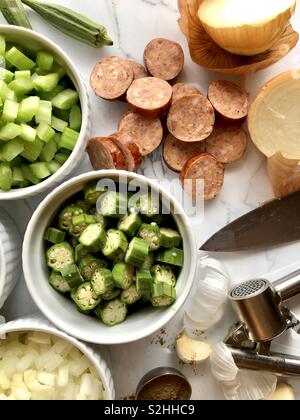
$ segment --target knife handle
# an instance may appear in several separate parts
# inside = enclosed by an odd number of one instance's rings
[[[273,284],[276,290],[279,294],[282,300],[282,301],[286,301],[300,294],[300,270],[298,270],[278,280]]]

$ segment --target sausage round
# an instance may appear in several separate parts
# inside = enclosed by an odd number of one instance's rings
[[[133,111],[138,113],[147,118],[158,118],[164,114],[169,108],[172,96],[172,87],[166,81],[152,77],[148,77],[135,80],[127,91],[127,100]]]
[[[185,96],[175,102],[172,106],[168,115],[167,126],[170,133],[176,138],[185,142],[196,142],[204,140],[212,133],[215,121],[215,115],[213,107],[207,99],[202,95],[193,95]]]
[[[148,119],[138,114],[131,112],[124,115],[119,124],[119,130],[127,133],[133,137],[138,145],[140,149],[142,156],[146,156],[150,154],[159,147],[162,141],[163,137],[163,128],[160,119]]]
[[[213,199],[220,193],[224,182],[224,166],[208,153],[202,153],[190,159],[185,165],[180,174],[180,179],[183,187],[188,194],[192,196],[193,199],[200,199],[202,198],[206,201]],[[204,180],[204,195],[201,187],[200,180]]]
[[[121,98],[126,92],[132,83],[134,76],[133,68],[124,59],[117,57],[107,57],[97,63],[92,72],[90,80],[92,89],[95,91],[96,95],[104,99],[111,100],[115,100]]]
[[[150,74],[155,77],[168,81],[175,79],[181,72],[184,66],[184,53],[182,47],[178,43],[162,38],[158,38],[151,41],[147,46],[144,52],[144,60],[147,68]]]
[[[124,132],[119,131],[113,134],[109,137],[116,145],[122,152],[124,154],[127,168],[128,171],[133,172],[137,170],[141,165],[143,161],[143,158],[140,151],[139,147],[136,142],[134,138],[130,135]]]
[[[94,170],[109,169],[127,170],[126,160],[124,155],[118,146],[111,140],[107,138],[92,138],[89,142],[87,147],[87,151],[92,165]]]
[[[216,125],[213,132],[210,137],[206,141],[206,151],[212,155],[220,162],[225,164],[229,164],[237,161],[242,158],[246,150],[248,141],[246,133],[242,127],[236,125],[231,123],[221,122]]]
[[[127,59],[128,64],[132,67],[133,72],[134,76],[134,80],[136,80],[142,78],[148,77],[148,74],[144,66],[136,61]]]
[[[178,100],[185,96],[186,96],[194,94],[198,94],[202,95],[202,94],[194,85],[186,83],[178,83],[173,86],[173,91],[172,104],[173,104]]]
[[[232,120],[238,120],[242,119],[246,117],[248,113],[248,96],[246,91],[241,88],[237,85],[231,82],[223,80],[219,80],[214,82],[209,86],[208,93],[208,97],[214,108],[220,115],[227,119]]]
[[[188,160],[194,156],[200,153],[205,152],[205,142],[189,143],[183,142],[175,138],[173,135],[169,134],[164,143],[163,152],[163,157],[166,164],[170,169],[176,172],[181,172],[181,171]]]

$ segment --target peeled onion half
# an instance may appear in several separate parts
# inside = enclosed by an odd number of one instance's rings
[[[256,55],[268,51],[279,40],[286,28],[295,9],[296,4],[296,0],[204,0],[200,5],[198,14],[201,22],[209,36],[222,48],[234,54],[249,56]]]

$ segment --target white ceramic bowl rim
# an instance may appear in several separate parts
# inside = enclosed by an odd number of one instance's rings
[[[5,283],[6,274],[6,266],[5,255],[1,239],[0,241],[0,297],[2,294]]]
[[[154,333],[167,324],[176,314],[184,304],[192,287],[196,269],[197,258],[196,243],[190,227],[189,220],[182,207],[167,191],[155,182],[143,176],[128,172],[111,170],[112,171],[101,171],[86,173],[66,182],[57,188],[40,204],[33,216],[28,226],[25,236],[23,247],[23,269],[27,286],[33,299],[41,311],[53,324],[67,332],[68,334],[84,341],[99,344],[112,345],[128,343],[136,341],[146,337]],[[190,264],[182,292],[178,297],[174,305],[160,312],[159,320],[153,324],[145,322],[142,329],[131,331],[122,338],[118,336],[111,338],[109,332],[111,328],[107,328],[107,333],[97,337],[93,336],[88,332],[78,328],[75,323],[65,322],[60,315],[59,311],[49,308],[48,304],[42,296],[38,293],[33,279],[34,273],[31,262],[31,242],[34,237],[35,228],[40,216],[44,212],[48,205],[58,194],[79,183],[87,182],[97,178],[111,177],[122,176],[136,179],[162,193],[163,197],[167,198],[171,202],[182,221],[186,235],[188,239],[190,250]],[[127,325],[125,323],[120,325]]]
[[[0,190],[0,200],[14,200],[34,195],[48,189],[53,185],[58,183],[64,176],[64,172],[66,172],[67,168],[71,166],[78,153],[79,153],[82,146],[82,142],[85,141],[85,134],[88,130],[88,111],[89,107],[88,102],[88,95],[83,81],[73,62],[63,50],[47,37],[32,30],[21,27],[6,25],[0,25],[0,35],[2,31],[14,34],[18,33],[24,36],[24,40],[28,36],[35,38],[38,42],[43,44],[50,49],[54,50],[56,53],[66,65],[70,71],[69,76],[76,82],[82,110],[82,125],[80,133],[80,136],[72,153],[63,166],[54,174],[37,185],[27,187],[13,190],[6,192]]]

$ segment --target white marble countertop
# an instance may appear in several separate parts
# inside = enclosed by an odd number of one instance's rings
[[[120,54],[141,61],[144,48],[149,41],[156,37],[165,37],[180,42],[185,49],[186,61],[185,69],[180,79],[198,85],[202,91],[206,93],[209,82],[221,76],[202,69],[191,61],[185,38],[181,33],[177,24],[178,13],[176,0],[86,0],[82,2],[75,0],[55,0],[55,2],[72,8],[101,22],[108,28],[115,42],[115,47],[96,50],[84,46],[63,35],[48,25],[32,12],[30,14],[34,29],[49,37],[56,42],[68,53],[80,70],[83,78],[88,85],[90,70],[97,60],[106,55]],[[188,366],[180,366],[174,354],[172,346],[181,321],[181,314],[167,328],[161,344],[156,336],[133,344],[113,347],[109,349],[111,356],[117,394],[121,398],[133,394],[138,381],[149,369],[163,365],[172,365],[180,368],[189,378],[194,388],[193,399],[222,399],[221,390],[212,378],[207,364],[195,370]],[[251,143],[242,162],[227,168],[224,188],[219,197],[206,205],[204,219],[195,230],[199,246],[217,230],[243,214],[255,208],[262,202],[272,197],[272,191],[267,177],[264,159]],[[299,257],[300,244],[293,244],[259,252],[237,253],[218,256],[225,264],[232,277],[233,284],[255,277],[268,276],[271,280],[300,266]],[[93,111],[93,134],[101,136],[115,131],[116,125],[126,106],[122,104],[105,102],[98,99],[90,92]],[[249,77],[247,87],[252,97],[264,82],[285,70],[300,67],[300,42],[298,47],[280,62],[268,69]],[[37,311],[28,293],[23,278],[3,309],[7,320],[23,317]],[[14,203],[1,203],[15,218],[21,232],[25,231],[28,220],[43,196],[39,196],[33,199]],[[155,153],[144,165],[143,170],[145,175],[155,179],[172,179],[175,175],[162,165],[159,153]],[[213,341],[223,339],[232,318],[231,310],[229,308],[226,317],[210,336]],[[86,172],[91,169],[87,158],[76,173]],[[294,20],[295,28],[300,30],[300,10],[299,7]],[[294,339],[295,343],[292,347],[299,347],[300,339]],[[296,385],[298,396],[300,400],[300,386]],[[0,24],[5,22],[0,17]]]

